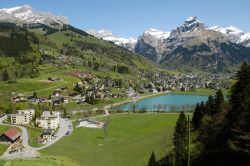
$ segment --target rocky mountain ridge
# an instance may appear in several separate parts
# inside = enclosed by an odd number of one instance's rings
[[[49,12],[38,12],[34,10],[31,6],[27,5],[24,5],[22,6],[10,8],[6,8],[0,9],[0,22],[7,22],[19,24],[44,24],[48,26],[57,28],[69,23],[66,17],[62,16],[56,16]]]

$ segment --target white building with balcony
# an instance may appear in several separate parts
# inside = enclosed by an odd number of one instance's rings
[[[60,118],[60,113],[58,112],[54,112],[44,111],[41,117],[36,119],[36,125],[41,128],[44,129],[55,129],[59,128]]]
[[[19,110],[17,112],[19,113],[15,114],[11,114],[9,115],[10,121],[12,124],[16,124],[20,125],[29,124],[33,117],[34,117],[35,113],[34,109],[27,109],[23,110]]]

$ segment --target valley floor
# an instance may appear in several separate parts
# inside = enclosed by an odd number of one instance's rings
[[[4,166],[13,165],[30,165],[34,164],[34,166],[39,165],[47,166],[52,165],[87,165],[94,166],[105,165],[109,166],[116,165],[124,166],[133,164],[134,166],[146,165],[148,158],[152,151],[155,151],[158,157],[162,156],[165,150],[161,148],[171,143],[172,134],[178,114],[115,114],[111,115],[110,124],[108,127],[108,138],[104,140],[104,131],[101,129],[75,128],[72,135],[63,138],[52,146],[49,147],[40,151],[41,155],[41,159],[18,161],[7,161]],[[104,122],[107,117],[102,117],[97,119]],[[66,163],[71,160],[70,164]],[[43,159],[49,160],[47,162]]]

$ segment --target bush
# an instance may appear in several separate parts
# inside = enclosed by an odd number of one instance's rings
[[[8,83],[11,84],[17,83],[17,81],[15,80],[8,80]]]

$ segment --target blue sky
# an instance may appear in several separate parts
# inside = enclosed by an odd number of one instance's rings
[[[116,35],[123,37],[136,37],[143,33],[144,30],[151,28],[155,28],[164,31],[168,31],[182,24],[188,16],[197,16],[199,20],[203,22],[208,26],[218,25],[223,26],[228,26],[233,25],[247,32],[250,32],[250,0],[0,0],[0,8],[4,8],[18,6],[26,4],[31,5],[35,10],[42,11],[50,11],[57,15],[63,15],[67,17],[71,24],[81,29],[89,29],[93,28],[98,29],[107,29],[112,31]]]

